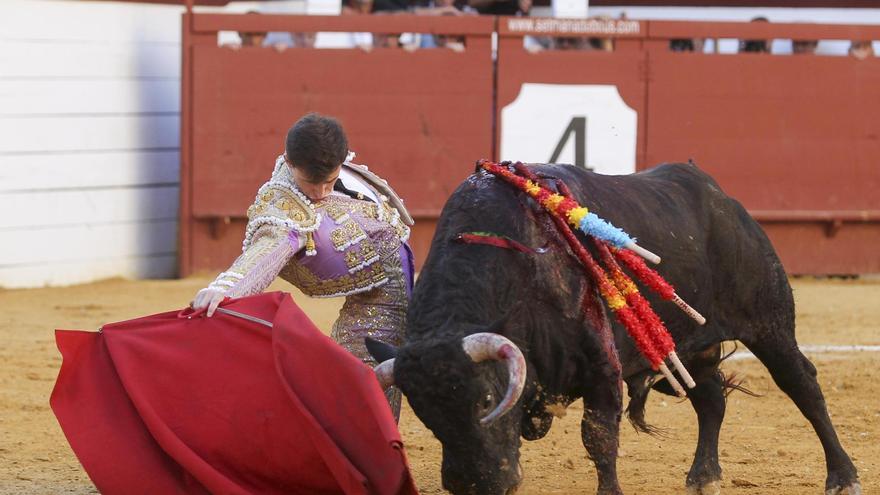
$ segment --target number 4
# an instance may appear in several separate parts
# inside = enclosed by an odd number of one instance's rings
[[[578,117],[573,117],[568,126],[563,133],[548,163],[555,163],[559,158],[572,133],[574,134],[574,145],[575,155],[574,166],[590,170],[586,165],[586,117],[580,116]]]

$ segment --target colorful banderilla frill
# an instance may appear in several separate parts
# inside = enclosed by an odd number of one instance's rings
[[[655,271],[646,265],[642,259],[626,249],[611,248],[615,258],[623,262],[639,279],[644,284],[650,288],[664,299],[672,302],[700,325],[704,325],[706,320],[702,315],[689,305],[677,294],[672,286],[667,282]]]
[[[541,204],[545,209],[561,216],[568,224],[589,236],[601,239],[619,248],[628,248],[653,263],[658,264],[661,260],[659,256],[639,246],[635,242],[627,233],[592,213],[572,199],[550,191],[542,187],[531,179],[520,177],[500,165],[482,159],[479,163],[481,167],[523,190]],[[494,169],[487,168],[494,166]]]
[[[505,166],[486,160],[482,160],[477,163],[484,170],[525,192],[546,210],[589,276],[595,281],[601,294],[620,322],[626,329],[640,351],[653,368],[661,372],[681,397],[686,393],[664,362],[668,358],[690,389],[696,385],[676,354],[674,341],[662,321],[639,291],[632,279],[623,272],[615,257],[621,260],[649,287],[656,291],[663,298],[674,302],[702,325],[706,320],[678,297],[673,287],[654,271],[647,267],[642,259],[633,253],[635,244],[626,233],[600,218],[577,203],[564,183],[558,181],[562,194],[555,193],[540,185],[537,177],[521,163],[515,163],[514,168],[521,176],[511,171]],[[577,228],[593,239],[605,268],[601,267],[576,237],[571,227]],[[653,256],[659,263],[659,257],[641,248],[649,260]]]

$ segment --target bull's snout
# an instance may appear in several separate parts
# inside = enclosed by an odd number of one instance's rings
[[[496,476],[490,478],[488,474],[493,470],[480,471],[472,476],[464,475],[455,476],[446,472],[442,473],[442,487],[455,495],[511,495],[517,493],[523,478],[521,466],[517,462],[515,470],[511,472],[503,467],[496,472]]]
[[[476,483],[464,484],[450,483],[444,480],[443,485],[444,489],[455,495],[512,495],[516,493],[520,486],[519,482],[511,486],[504,487],[499,485],[491,486],[481,486]]]

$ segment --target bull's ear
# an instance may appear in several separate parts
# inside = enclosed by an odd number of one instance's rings
[[[396,358],[397,352],[397,347],[381,342],[370,337],[365,337],[365,345],[370,355],[379,363],[381,363],[390,359]]]

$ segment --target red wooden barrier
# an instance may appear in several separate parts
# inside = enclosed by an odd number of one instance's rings
[[[669,52],[669,39],[707,37],[753,39],[788,38],[798,40],[833,39],[880,39],[880,27],[752,23],[712,23],[650,22],[647,46],[650,75],[645,164],[692,159],[702,168],[714,176],[727,193],[737,198],[763,225],[789,273],[831,274],[880,272],[880,256],[875,248],[880,240],[880,128],[875,117],[880,111],[880,60],[808,55],[786,56],[764,54],[710,55]]]
[[[482,17],[463,18],[396,16],[309,16],[196,14],[188,16],[185,23],[184,122],[182,177],[181,273],[219,268],[234,259],[243,231],[243,215],[260,184],[269,178],[276,157],[283,151],[286,130],[302,115],[312,110],[337,117],[347,131],[351,148],[358,153],[356,162],[365,164],[390,181],[418,220],[412,242],[418,259],[424,259],[433,229],[433,219],[453,189],[470,173],[476,158],[491,156],[493,79],[491,40],[495,19]],[[216,45],[220,30],[247,32],[305,32],[328,31],[386,33],[416,32],[465,36],[466,49],[461,54],[447,49],[421,50],[411,53],[398,49],[375,48],[368,53],[360,49],[290,49],[280,52],[270,48],[247,47],[236,50]]]
[[[523,83],[612,88],[618,102],[616,120],[574,119],[548,132],[537,120],[519,142],[540,141],[549,132],[556,133],[535,161],[544,161],[583,145],[569,155],[589,166],[631,151],[631,168],[642,169],[661,162],[694,159],[765,226],[789,273],[880,273],[880,192],[880,130],[873,117],[880,112],[880,59],[858,60],[840,57],[749,54],[713,55],[669,52],[670,38],[801,39],[880,39],[879,27],[790,24],[649,22],[470,17],[215,15],[186,15],[184,45],[180,273],[221,268],[236,255],[243,228],[243,214],[259,184],[267,178],[275,156],[282,151],[285,132],[296,118],[311,110],[338,116],[346,128],[359,162],[369,165],[395,185],[418,220],[412,237],[419,263],[424,259],[439,210],[456,185],[472,170],[474,160],[484,157],[498,158],[506,124],[501,115],[523,92]],[[334,50],[247,48],[236,50],[216,46],[218,31],[328,31],[388,33],[415,32],[466,36],[467,51],[423,50],[412,53],[394,49]],[[615,51],[546,51],[532,54],[522,48],[524,36],[587,36],[614,39]],[[492,60],[491,33],[498,32],[497,59]]]

